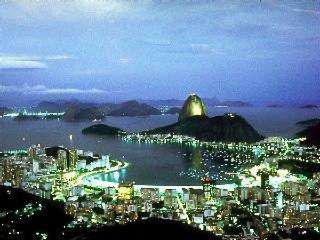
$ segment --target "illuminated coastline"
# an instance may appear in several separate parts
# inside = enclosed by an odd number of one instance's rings
[[[225,226],[239,227],[245,229],[226,206],[245,211],[247,215],[256,218],[258,225],[251,225],[251,237],[263,236],[265,233],[279,228],[279,223],[285,230],[296,226],[319,229],[319,222],[316,215],[320,213],[319,205],[313,203],[310,193],[316,196],[320,194],[314,186],[320,183],[320,175],[315,171],[311,176],[306,176],[301,173],[293,173],[279,166],[285,162],[296,161],[302,164],[318,166],[320,153],[318,149],[310,147],[303,147],[299,144],[302,139],[294,139],[270,138],[254,144],[239,143],[203,142],[185,136],[137,135],[128,135],[122,139],[128,141],[137,141],[148,144],[182,144],[205,148],[225,160],[231,170],[225,174],[225,179],[211,179],[209,173],[202,174],[202,185],[177,185],[140,184],[119,181],[119,176],[127,170],[129,165],[127,162],[110,159],[108,155],[97,155],[91,152],[72,148],[68,149],[61,147],[49,149],[34,145],[27,150],[8,151],[1,154],[2,184],[21,188],[32,194],[65,202],[65,211],[75,217],[73,221],[68,227],[73,227],[84,223],[90,226],[97,224],[106,224],[125,223],[137,220],[140,213],[147,217],[169,218],[187,223],[222,236],[229,236]],[[114,175],[114,181],[106,179],[99,179],[101,175]],[[92,211],[93,207],[100,209],[106,215],[98,215]],[[303,223],[293,216],[292,215],[307,219]],[[270,222],[274,217],[278,219],[278,223]],[[221,217],[228,212],[227,219]],[[116,216],[108,216],[112,211]],[[55,156],[53,150],[57,151]]]

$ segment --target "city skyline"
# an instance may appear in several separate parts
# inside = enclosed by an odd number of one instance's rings
[[[288,1],[284,3],[273,1],[227,2],[222,0],[216,1],[191,1],[187,3],[180,1],[138,1],[134,3],[127,1],[94,1],[81,0],[59,2],[33,1],[5,1],[0,4],[1,25],[0,30],[2,44],[0,48],[0,103],[4,104],[18,98],[22,101],[29,101],[41,99],[64,99],[68,98],[91,99],[102,101],[110,101],[126,99],[162,99],[175,98],[184,99],[187,94],[195,92],[204,97],[216,97],[221,100],[242,100],[258,104],[269,103],[287,103],[291,104],[318,103],[320,58],[318,54],[320,30],[317,26],[320,16],[320,5],[318,1]]]

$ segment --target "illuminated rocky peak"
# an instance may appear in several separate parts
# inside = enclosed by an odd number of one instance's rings
[[[185,102],[179,116],[179,121],[186,119],[193,116],[205,116],[206,114],[205,106],[204,105],[200,97],[193,93],[192,94],[191,93]]]

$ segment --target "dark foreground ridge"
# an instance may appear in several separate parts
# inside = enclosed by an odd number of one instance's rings
[[[185,135],[197,138],[198,140],[211,141],[234,142],[246,142],[251,143],[259,141],[265,138],[259,134],[245,119],[238,115],[234,114],[226,114],[222,116],[218,116],[210,118],[206,116],[194,116],[170,125],[143,132],[145,134],[172,134]]]
[[[77,225],[71,228],[66,227],[74,218],[65,214],[64,205],[62,202],[45,199],[36,196],[19,189],[8,187],[0,186],[0,240],[4,239],[25,240],[33,239],[78,240],[94,240],[115,239],[122,240],[133,239],[146,240],[152,239],[199,240],[219,240],[223,238],[181,222],[152,218],[145,220],[138,220],[135,222],[124,225],[120,225],[88,227],[84,225]],[[319,234],[313,230],[309,229],[296,228],[289,231],[282,231],[272,234],[267,234],[265,239],[269,240],[282,239],[297,239],[319,240]],[[40,233],[46,235],[46,238],[41,238]]]
[[[297,133],[297,137],[303,137],[307,139],[301,143],[308,146],[313,146],[320,147],[320,123],[319,123],[313,126],[307,127],[306,129],[302,131]]]
[[[88,134],[105,135],[121,135],[126,133],[124,130],[114,127],[106,125],[107,124],[96,124],[82,130],[83,135],[84,134]]]
[[[65,224],[66,224],[72,219],[65,212],[63,203],[41,198],[19,189],[8,187],[0,186],[0,212],[5,214],[0,215],[0,239],[36,239],[36,233],[39,232],[48,234],[49,239],[58,239]]]
[[[171,239],[182,240],[195,239],[199,240],[216,239],[221,239],[208,232],[202,231],[189,225],[174,221],[168,220],[157,219],[139,220],[136,222],[123,225],[106,226],[91,228],[83,227],[79,226],[74,228],[64,228],[73,219],[65,214],[64,207],[62,202],[45,199],[36,196],[19,189],[8,187],[0,186],[0,212],[5,214],[0,215],[0,239],[42,239],[37,237],[37,233],[43,233],[47,235],[47,239],[58,239],[62,240],[77,239],[81,240],[124,239]]]
[[[115,239],[137,239],[141,240],[158,239],[192,240],[209,240],[222,239],[216,236],[211,233],[203,231],[199,229],[183,223],[175,221],[169,220],[151,218],[147,220],[141,220],[131,223],[124,225],[116,225],[107,227],[103,227],[94,231],[89,232],[85,233],[79,237],[74,237],[73,240],[92,240]]]

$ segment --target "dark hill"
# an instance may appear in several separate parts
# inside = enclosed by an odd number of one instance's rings
[[[123,134],[126,132],[118,128],[109,126],[104,124],[95,124],[97,125],[93,125],[82,130],[83,135],[84,134],[88,134],[105,135],[116,135]]]
[[[300,132],[296,133],[297,137],[305,137],[306,139],[302,144],[309,146],[315,146],[320,147],[320,123],[319,123],[316,125],[308,127],[304,130]]]
[[[152,239],[164,239],[187,240],[209,240],[222,239],[216,236],[209,232],[202,231],[196,228],[189,225],[174,221],[166,220],[162,219],[158,219],[150,218],[152,219],[138,221],[124,225],[120,225],[104,227],[94,230],[96,231],[85,232],[78,237],[73,237],[73,239],[78,240],[95,240],[114,239],[118,239],[122,240],[126,239],[137,239],[141,240]]]
[[[48,239],[61,239],[64,226],[71,220],[70,216],[65,214],[64,205],[63,203],[42,198],[28,193],[19,189],[8,187],[0,186],[0,212],[7,214],[0,216],[0,239],[40,239],[36,236],[36,232],[48,233]],[[34,211],[33,215],[30,209],[25,212],[22,210],[26,209],[26,206],[30,206]],[[11,234],[13,231],[21,233],[19,235]],[[40,204],[41,208],[35,210]]]
[[[304,105],[299,108],[310,109],[317,109],[318,107],[318,105],[312,104],[306,104],[308,105]]]
[[[320,123],[320,119],[318,118],[312,118],[314,119],[309,119],[304,121],[300,121],[296,123],[297,125],[306,126],[312,126],[316,125]]]
[[[210,118],[206,116],[194,116],[173,124],[148,131],[142,133],[151,134],[165,134],[172,133],[181,135],[185,135],[194,137],[200,140],[211,141],[236,142],[248,142],[250,143],[259,141],[263,139],[263,138],[245,119],[238,115],[230,114],[226,114],[222,116],[218,116]]]
[[[161,113],[161,111],[160,110],[149,105],[144,103],[140,103],[136,101],[126,101],[128,102],[121,103],[116,109],[109,112],[108,115],[113,116],[141,116],[156,115],[160,115]]]
[[[105,118],[104,114],[96,107],[83,108],[72,106],[74,107],[70,107],[65,113],[63,117],[64,120],[70,122],[84,121],[89,120],[93,120],[95,119],[100,120]]]

